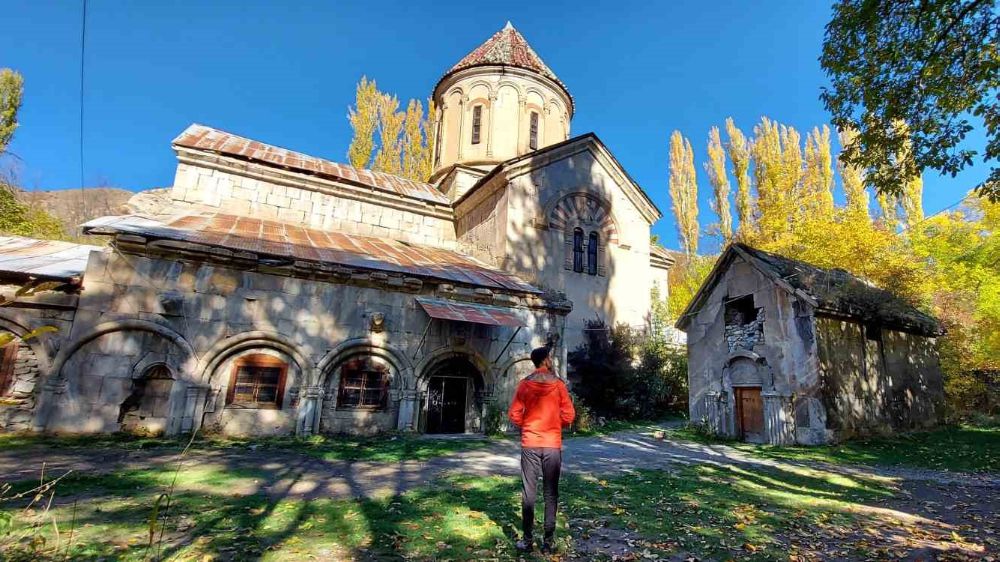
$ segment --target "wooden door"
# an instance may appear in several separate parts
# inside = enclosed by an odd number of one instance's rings
[[[747,388],[735,388],[735,394],[737,413],[737,420],[739,435],[741,439],[745,439],[749,435],[759,435],[763,433],[763,405],[760,387],[749,387]]]

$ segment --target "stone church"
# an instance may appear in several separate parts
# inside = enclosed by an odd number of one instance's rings
[[[575,106],[568,89],[509,23],[441,76],[431,95],[441,110],[433,176],[425,183],[332,162],[198,124],[189,126],[171,143],[178,160],[172,187],[138,193],[128,204],[129,214],[99,218],[82,226],[102,247],[12,238],[0,239],[0,282],[6,295],[27,281],[49,282],[54,290],[22,295],[0,310],[0,329],[19,337],[0,353],[0,427],[10,430],[108,432],[122,429],[173,435],[201,428],[231,434],[373,433],[390,429],[442,433],[481,432],[492,409],[505,407],[517,382],[531,370],[528,351],[543,344],[553,345],[560,363],[581,340],[586,319],[641,326],[648,321],[653,286],[664,299],[671,256],[650,244],[650,227],[662,214],[595,134],[569,135]],[[42,325],[57,328],[32,338],[21,338]]]
[[[728,246],[676,325],[687,333],[690,419],[723,436],[777,445],[826,443],[856,436],[889,433],[931,426],[941,420],[943,412],[943,378],[937,354],[937,338],[943,334],[941,323],[894,295],[842,270],[829,270],[739,244]]]

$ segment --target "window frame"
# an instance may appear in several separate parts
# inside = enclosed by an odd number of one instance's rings
[[[371,355],[354,356],[338,366],[338,377],[336,409],[341,410],[382,411],[389,409],[389,393],[391,385],[391,367],[386,363]],[[364,377],[360,386],[345,387],[344,369],[351,365],[362,361],[366,363],[366,367],[362,372]],[[372,405],[363,404],[365,393],[375,390],[380,391],[378,404]],[[359,392],[359,402],[355,404],[345,404],[346,394],[349,390]],[[369,376],[376,372],[380,373],[381,379],[379,386],[366,386]]]
[[[528,145],[530,150],[538,150],[538,136],[539,114],[535,111],[531,111],[529,118],[529,141]]]
[[[4,396],[10,393],[14,383],[14,374],[20,341],[16,338],[4,346],[0,346],[0,396]]]
[[[480,104],[476,104],[472,109],[471,145],[476,145],[480,144],[481,140],[482,110],[484,105]]]
[[[585,255],[583,247],[583,243],[584,237],[582,228],[576,227],[573,231],[573,271],[577,273],[583,273],[584,269],[584,259]]]
[[[288,370],[288,363],[277,357],[260,353],[256,353],[238,357],[234,362],[227,391],[226,402],[226,407],[237,407],[245,409],[271,409],[280,410],[283,404]],[[279,370],[274,402],[244,402],[235,400],[236,385],[240,369],[245,367],[256,368],[278,368]],[[254,386],[260,386],[258,381]]]
[[[591,231],[588,237],[587,258],[587,275],[596,276],[599,270],[599,260],[600,236],[597,231]]]

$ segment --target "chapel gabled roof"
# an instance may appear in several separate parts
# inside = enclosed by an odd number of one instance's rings
[[[873,323],[926,336],[938,336],[944,333],[941,323],[935,318],[921,311],[901,297],[842,269],[827,269],[799,260],[757,249],[740,243],[729,245],[719,258],[715,266],[676,323],[676,327],[685,330],[694,314],[700,309],[708,295],[734,260],[741,258],[796,298],[803,299],[820,311],[866,323]]]
[[[504,27],[487,40],[464,57],[439,79],[438,86],[446,78],[456,72],[469,68],[481,66],[503,66],[519,68],[535,72],[551,80],[560,86],[573,106],[573,100],[567,88],[531,47],[522,34],[515,29],[509,20]]]

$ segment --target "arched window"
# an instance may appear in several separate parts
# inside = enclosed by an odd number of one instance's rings
[[[573,236],[573,270],[579,273],[583,272],[584,262],[583,237],[583,230],[580,228],[575,228]]]
[[[286,379],[288,365],[280,359],[269,355],[259,354],[253,354],[240,357],[235,362],[226,401],[228,405],[250,408],[277,409],[281,407]]]
[[[588,275],[597,275],[598,271],[599,245],[599,235],[596,231],[592,231],[589,235],[588,248],[587,247],[588,261]]]
[[[538,147],[538,128],[539,114],[536,112],[530,112],[529,146],[530,150],[536,150]]]
[[[337,404],[339,408],[346,408],[379,410],[387,408],[390,382],[389,367],[377,359],[365,356],[348,360],[340,367],[340,379]]]
[[[482,105],[477,105],[473,107],[472,124],[472,131],[471,144],[475,145],[480,143],[481,133],[482,111]]]

